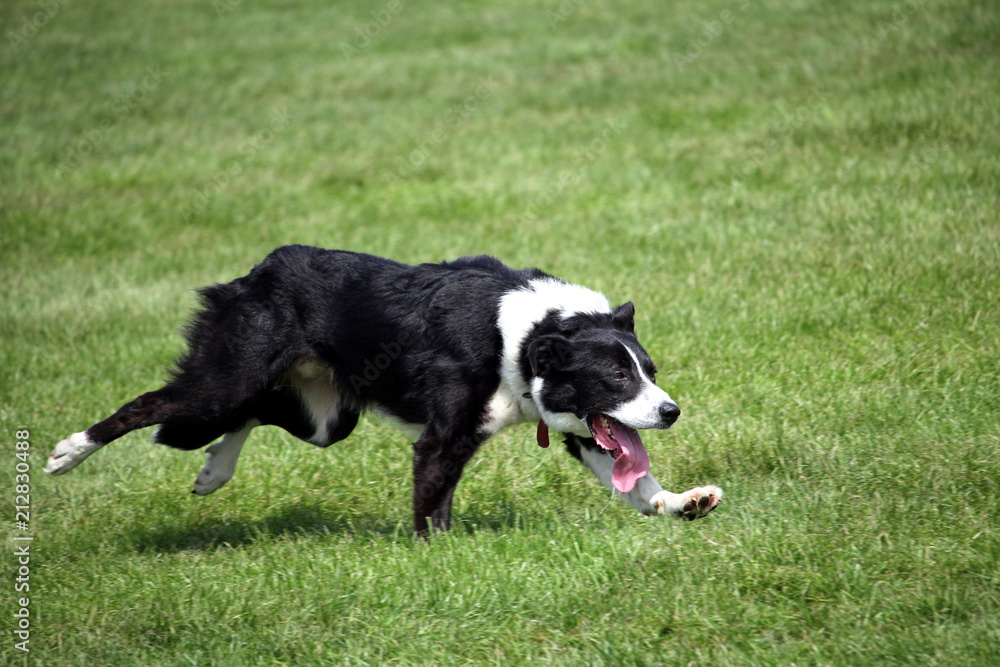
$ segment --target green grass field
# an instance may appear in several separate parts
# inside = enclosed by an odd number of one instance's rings
[[[596,0],[456,3],[191,0],[128,3],[19,0],[0,4],[0,400],[0,488],[6,501],[0,663],[40,665],[419,665],[548,663],[570,665],[1000,665],[1000,79],[1000,7],[990,0],[609,2]],[[189,494],[204,455],[151,446],[149,432],[132,433],[58,480],[41,472],[51,446],[161,383],[183,344],[179,331],[195,307],[194,288],[242,275],[274,247],[288,242],[347,248],[419,263],[489,252],[516,266],[533,266],[637,304],[637,329],[684,413],[674,430],[647,434],[654,474],[674,492],[712,482],[727,491],[719,511],[691,525],[636,515],[558,448],[539,449],[530,425],[509,430],[485,445],[458,486],[454,531],[423,543],[409,533],[411,485],[408,440],[382,423],[367,421],[344,443],[322,452],[273,428],[254,432],[233,482],[207,499]],[[15,529],[17,430],[30,431],[30,527]],[[17,592],[19,536],[31,535],[28,592]],[[30,654],[16,648],[20,596],[29,597]]]

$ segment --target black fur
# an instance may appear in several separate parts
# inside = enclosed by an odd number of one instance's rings
[[[134,429],[159,424],[156,441],[180,449],[195,450],[257,419],[325,447],[349,436],[364,409],[375,407],[404,422],[423,426],[414,448],[414,522],[417,530],[448,527],[452,494],[466,463],[489,434],[482,431],[485,405],[499,387],[503,339],[498,327],[498,310],[503,296],[547,275],[537,269],[513,270],[487,255],[438,264],[410,266],[364,254],[289,245],[274,251],[245,277],[200,290],[203,307],[186,331],[188,348],[166,387],[139,397],[85,432],[92,441],[105,444]],[[630,399],[626,383],[609,384],[609,367],[631,368],[626,345],[651,377],[656,370],[635,337],[631,303],[607,313],[579,314],[564,318],[554,311],[535,325],[523,344],[520,372],[525,379],[543,375],[553,379],[544,400],[546,409],[585,415],[606,409],[611,395],[619,402]],[[287,385],[287,374],[300,360],[314,360],[333,370],[337,403],[320,443],[313,438],[316,428],[296,389]],[[578,459],[580,446],[598,448],[593,440],[569,435],[566,448]]]

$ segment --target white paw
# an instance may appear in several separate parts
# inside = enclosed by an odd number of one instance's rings
[[[685,520],[694,520],[705,516],[718,507],[723,495],[722,489],[710,485],[709,486],[699,487],[680,494],[674,494],[667,491],[661,491],[651,498],[651,502],[656,508],[658,514],[669,514]]]
[[[235,472],[236,459],[226,455],[227,451],[221,447],[221,442],[217,442],[207,448],[208,455],[204,466],[197,477],[194,483],[193,493],[203,496],[213,493],[227,483],[233,476]]]
[[[58,443],[50,455],[44,470],[51,475],[60,475],[67,472],[79,464],[91,454],[102,446],[89,440],[84,432],[79,432]]]

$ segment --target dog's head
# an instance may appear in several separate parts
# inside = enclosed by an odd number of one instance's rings
[[[531,373],[530,392],[544,422],[550,429],[592,438],[616,459],[615,487],[626,493],[648,469],[648,458],[637,431],[641,429],[668,429],[680,415],[679,408],[666,392],[654,384],[655,365],[634,334],[634,306],[627,302],[608,313],[585,313],[573,315],[561,321],[558,332],[539,335],[528,343],[526,354]]]

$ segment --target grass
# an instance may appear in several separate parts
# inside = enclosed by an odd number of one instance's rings
[[[478,664],[979,665],[1000,663],[1000,353],[1000,224],[999,10],[986,1],[579,3],[533,2],[431,3],[187,2],[113,4],[81,0],[67,3],[4,2],[0,59],[0,281],[0,421],[13,499],[15,430],[31,430],[30,654],[14,649],[14,601],[2,610],[3,664],[72,665]],[[567,455],[535,446],[531,427],[514,428],[486,444],[459,486],[453,532],[423,543],[409,536],[410,467],[405,437],[370,420],[336,450],[318,451],[272,428],[255,431],[233,482],[204,500],[187,493],[202,456],[152,447],[146,432],[129,435],[62,479],[44,478],[41,465],[51,445],[158,385],[182,346],[178,331],[194,307],[193,288],[242,275],[274,246],[293,242],[354,249],[418,263],[487,252],[518,266],[533,265],[637,304],[639,334],[663,371],[661,381],[685,412],[674,430],[646,435],[655,474],[674,491],[714,482],[728,493],[717,513],[691,525],[644,518],[613,499]],[[4,568],[11,591],[17,566],[9,539]]]

